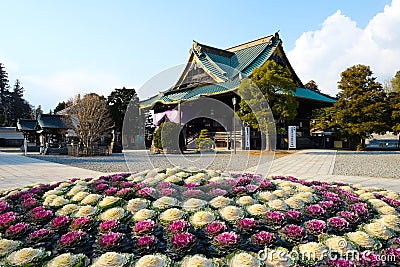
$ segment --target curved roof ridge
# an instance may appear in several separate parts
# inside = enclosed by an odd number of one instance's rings
[[[194,49],[199,52],[202,50],[205,50],[206,52],[224,56],[231,57],[235,55],[235,53],[234,52],[223,49],[222,49],[215,47],[214,47],[200,43],[194,40],[193,41],[192,49]]]
[[[269,59],[272,53],[273,53],[280,41],[278,38],[275,42],[266,44],[266,45],[261,51],[248,61],[246,65],[245,64],[241,70],[246,74],[249,75],[251,71],[255,68],[260,67]]]
[[[247,48],[257,45],[269,42],[274,36],[278,36],[279,39],[278,32],[274,33],[276,34],[273,34],[263,37],[241,44],[225,49],[226,51],[233,52]]]

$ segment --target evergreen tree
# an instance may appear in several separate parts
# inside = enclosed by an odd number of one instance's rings
[[[57,112],[61,111],[67,108],[72,106],[73,105],[73,101],[69,100],[68,101],[64,102],[66,101],[59,102],[55,108],[53,112],[55,114],[57,114]]]
[[[337,128],[336,119],[336,111],[335,107],[327,107],[325,108],[324,108],[313,110],[312,117],[311,125],[311,129],[314,131],[324,131],[330,128]]]
[[[399,92],[400,94],[400,71],[397,71],[397,72],[394,78],[392,78],[391,83],[392,91],[397,92]]]
[[[365,144],[365,139],[369,137],[372,133],[384,133],[389,130],[389,119],[388,106],[386,102],[386,97],[381,84],[377,82],[375,77],[372,77],[373,72],[371,71],[369,66],[361,65],[356,65],[347,69],[341,73],[341,79],[338,84],[339,94],[339,99],[334,105],[336,112],[336,118],[343,134],[348,137],[352,141],[358,142],[357,149],[362,149]],[[353,149],[355,143],[351,143]]]
[[[4,65],[1,62],[0,65],[0,105],[5,105],[5,101],[7,96],[9,93],[9,85],[8,74],[5,69]]]
[[[13,92],[16,97],[23,98],[24,88],[25,87],[22,87],[20,82],[18,78],[15,82],[13,89]]]
[[[8,74],[5,69],[4,65],[0,62],[0,125],[4,126],[7,125],[8,121],[7,115],[7,111],[9,107],[8,99],[9,97],[9,85]]]
[[[320,92],[320,88],[319,90],[318,86],[314,80],[310,80],[309,82],[304,85],[304,87],[314,91],[316,92]]]
[[[118,130],[122,130],[122,126],[124,121],[125,112],[127,111],[128,105],[133,105],[138,108],[139,103],[139,99],[135,90],[136,89],[128,89],[124,87],[121,89],[116,89],[111,92],[107,99],[107,102],[109,106],[111,117],[116,126]]]
[[[178,151],[182,152],[185,148],[185,140],[180,128],[178,124],[171,122],[168,121],[161,123],[154,136],[153,143],[155,148],[161,149],[165,152],[169,151],[173,153]]]
[[[198,139],[196,141],[196,149],[197,151],[206,150],[212,150],[215,145],[214,141],[211,139],[209,131],[206,129],[202,129],[200,132]]]
[[[14,85],[13,90],[7,97],[8,107],[6,112],[9,126],[15,126],[18,119],[22,118],[26,119],[31,118],[31,112],[32,114],[31,108],[29,104],[23,97],[24,88],[21,85],[20,81],[17,78]]]
[[[391,119],[391,124],[393,133],[398,134],[396,133],[400,133],[400,91],[396,91],[398,92],[391,92],[388,96],[388,102],[390,103]]]
[[[265,112],[265,107],[258,107],[260,97],[264,97],[268,102],[273,114],[275,121],[282,122],[281,127],[283,128],[278,130],[284,131],[284,123],[295,118],[297,114],[297,109],[298,105],[294,97],[294,94],[296,87],[291,75],[288,70],[274,61],[271,60],[266,62],[263,66],[254,70],[251,77],[251,81],[244,79],[239,87],[238,93],[242,99],[240,103],[240,109],[238,113],[241,119],[246,122],[254,128],[260,129],[259,121],[255,118],[266,118],[266,114],[254,114],[249,105],[257,107],[258,112]]]
[[[34,114],[34,119],[37,119],[41,113],[42,114],[43,114],[43,110],[41,109],[41,105],[40,105],[35,109]]]

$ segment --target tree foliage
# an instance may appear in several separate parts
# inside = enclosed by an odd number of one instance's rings
[[[263,66],[254,70],[251,77],[251,81],[247,79],[243,79],[238,91],[238,94],[241,96],[240,109],[238,113],[239,117],[254,128],[260,129],[260,122],[256,118],[267,118],[265,113],[266,107],[262,107],[262,101],[259,101],[260,98],[264,97],[268,102],[276,121],[286,121],[296,118],[298,104],[294,97],[294,93],[296,89],[295,84],[288,70],[274,61],[271,60],[266,62]],[[253,112],[250,106],[257,110]],[[262,124],[266,123],[261,121]]]
[[[360,142],[360,146],[364,145],[364,140],[369,137],[372,133],[384,133],[389,130],[389,120],[388,107],[386,101],[386,97],[381,84],[372,76],[373,72],[371,71],[369,66],[361,65],[356,65],[347,69],[341,73],[341,79],[338,84],[339,94],[339,99],[334,105],[336,112],[336,119],[341,128],[341,132],[345,135]]]
[[[9,92],[9,85],[8,74],[5,69],[4,65],[0,62],[0,104],[4,106],[5,104],[6,97]]]
[[[392,124],[391,122],[392,131],[397,134],[398,133],[400,133],[400,91],[392,91],[388,96],[388,103],[390,104],[391,120]]]
[[[317,109],[313,111],[311,123],[311,131],[324,131],[330,128],[337,128],[336,119],[336,111],[335,107],[327,107],[325,108]]]
[[[8,74],[5,69],[4,65],[0,62],[0,125],[9,126],[15,126],[18,118],[31,118],[32,114],[31,106],[29,104],[23,97],[24,89],[21,85],[21,83],[17,78],[11,92],[8,78]]]
[[[128,107],[130,105],[130,109],[133,108],[133,104],[138,110],[139,106],[139,99],[135,90],[136,89],[128,89],[124,87],[121,89],[116,89],[111,92],[107,99],[107,102],[109,106],[111,117],[117,128],[121,131],[124,121],[124,117]]]
[[[9,106],[8,105],[7,99],[9,96],[9,85],[8,74],[5,69],[4,65],[0,62],[0,125],[5,126],[7,125],[7,111]]]
[[[183,133],[181,131],[179,124],[167,121],[160,124],[160,125],[155,134],[153,143],[156,148],[164,150],[164,152],[172,152],[183,151],[185,146]]]
[[[205,151],[212,150],[214,145],[215,145],[212,139],[211,139],[209,131],[206,129],[202,129],[200,132],[198,139],[196,141],[196,150]]]
[[[314,91],[316,92],[320,92],[320,88],[319,90],[318,86],[314,80],[310,80],[309,82],[304,85],[304,87]]]
[[[72,109],[70,114],[75,118],[75,122],[72,126],[84,147],[87,148],[88,154],[90,154],[90,149],[95,141],[99,140],[101,136],[107,132],[112,126],[107,103],[104,97],[92,93],[86,95],[81,98],[79,96],[76,100],[76,103]]]
[[[8,95],[8,102],[9,106],[6,113],[8,118],[9,126],[15,126],[17,121],[17,119],[22,118],[26,119],[31,118],[32,114],[32,110],[29,104],[23,97],[24,88],[22,86],[19,80],[17,79],[13,87],[13,91]]]
[[[66,101],[63,101],[58,103],[53,112],[55,113],[53,114],[57,114],[57,112],[59,112],[69,107],[73,106],[73,102],[70,100]]]
[[[400,93],[400,71],[397,71],[395,77],[394,76],[391,80],[391,83],[392,91]]]

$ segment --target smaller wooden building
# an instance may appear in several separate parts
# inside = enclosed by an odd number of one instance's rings
[[[66,116],[60,115],[40,114],[37,120],[18,119],[17,124],[17,131],[22,132],[24,136],[26,149],[25,151],[39,151],[40,153],[47,154],[51,153],[54,154],[67,154],[68,150],[66,144],[68,129],[69,127],[67,126],[69,118]]]

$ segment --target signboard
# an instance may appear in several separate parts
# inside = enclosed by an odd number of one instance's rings
[[[288,126],[288,148],[291,149],[296,149],[296,126]]]
[[[245,127],[245,148],[246,150],[250,149],[250,127]]]

